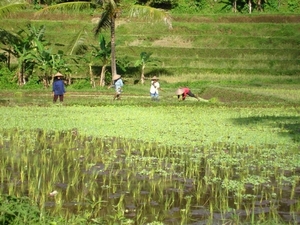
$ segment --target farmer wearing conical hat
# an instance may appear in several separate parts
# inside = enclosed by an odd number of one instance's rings
[[[151,78],[150,94],[152,100],[154,100],[158,101],[159,99],[159,90],[161,90],[159,82],[158,83],[159,78],[158,78],[155,76]]]
[[[179,101],[181,96],[182,100],[185,100],[186,96],[188,95],[188,96],[196,98],[199,101],[200,100],[196,95],[192,93],[190,89],[187,87],[182,87],[184,88],[179,88],[176,90],[176,94],[178,97],[178,99]]]
[[[60,102],[63,102],[64,95],[66,91],[65,92],[65,88],[64,83],[62,79],[63,75],[59,72],[54,75],[54,79],[52,87],[53,95],[53,103],[55,103],[59,97]]]
[[[113,82],[115,89],[115,94],[113,100],[118,99],[116,100],[120,100],[121,99],[120,95],[121,95],[123,84],[124,86],[122,79],[121,80],[121,75],[116,74],[116,75],[113,76]]]

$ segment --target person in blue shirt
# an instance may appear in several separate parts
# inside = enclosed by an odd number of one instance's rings
[[[124,86],[122,79],[121,80],[121,75],[116,74],[116,75],[113,76],[113,84],[115,88],[115,94],[113,100],[118,99],[116,100],[120,100],[121,99],[120,95],[121,95],[123,84]]]
[[[65,88],[64,81],[62,79],[63,75],[59,72],[54,75],[54,79],[52,87],[53,95],[53,103],[55,103],[59,97],[60,102],[63,102],[65,91],[66,93]]]

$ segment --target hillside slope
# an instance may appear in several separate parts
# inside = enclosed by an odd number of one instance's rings
[[[216,79],[215,76],[279,76],[277,75],[298,78],[300,73],[300,16],[293,15],[289,16],[271,15],[251,15],[247,16],[235,15],[230,16],[174,15],[173,20],[173,29],[168,29],[164,24],[140,22],[123,18],[118,20],[116,35],[117,39],[116,46],[118,60],[122,62],[128,66],[127,70],[120,72],[130,77],[139,76],[139,70],[133,67],[135,61],[139,59],[140,52],[152,52],[152,62],[146,66],[146,77],[155,74],[170,77],[202,74],[202,77]],[[5,29],[13,31],[23,28],[28,22],[37,26],[46,25],[46,38],[50,43],[54,52],[60,49],[68,53],[70,40],[83,28],[86,32],[86,42],[97,46],[97,39],[93,34],[96,18],[84,14],[76,15],[48,15],[44,18],[34,18],[32,14],[24,13],[1,21],[0,26]],[[77,71],[77,77],[83,77],[87,76],[88,65],[83,64],[81,69]],[[104,32],[109,39],[109,31]]]

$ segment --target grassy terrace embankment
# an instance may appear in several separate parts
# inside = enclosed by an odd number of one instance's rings
[[[148,95],[148,86],[132,85],[139,79],[140,73],[139,69],[133,66],[135,61],[139,59],[140,53],[144,51],[153,53],[151,56],[152,62],[146,65],[146,76],[159,75],[163,86],[166,92],[162,93],[162,100],[169,104],[175,89],[179,86],[190,86],[196,93],[207,99],[214,98],[226,103],[239,102],[238,105],[245,105],[250,103],[261,104],[269,103],[282,104],[286,102],[294,104],[299,102],[297,90],[300,84],[300,15],[262,15],[255,14],[251,15],[173,15],[173,29],[169,30],[164,24],[156,23],[154,24],[130,20],[124,17],[117,20],[116,39],[117,59],[128,64],[127,71],[117,70],[123,77],[126,85],[124,95]],[[83,28],[86,32],[85,40],[87,44],[97,45],[97,39],[93,34],[96,18],[86,13],[78,14],[51,14],[36,18],[33,12],[24,12],[0,21],[0,26],[10,31],[18,31],[30,22],[36,26],[46,25],[45,37],[55,54],[59,48],[67,54],[70,50],[69,43]],[[79,67],[74,69],[73,77],[88,78],[88,62],[82,62]],[[101,89],[95,94],[112,94],[106,89]],[[109,30],[104,33],[109,39]],[[101,61],[95,65],[101,67]],[[68,87],[68,92],[72,91],[72,87]],[[74,98],[74,105],[79,103]],[[73,104],[70,99],[69,104]],[[100,104],[96,102],[92,105]]]
[[[123,18],[117,19],[116,40],[117,56],[118,60],[128,62],[128,68],[126,72],[118,71],[126,77],[139,77],[139,70],[133,67],[135,61],[139,59],[140,53],[144,51],[153,53],[151,57],[154,63],[146,65],[146,72],[149,77],[154,73],[162,76],[171,77],[177,76],[186,77],[191,74],[203,75],[228,74],[234,75],[239,74],[251,76],[255,75],[284,76],[291,76],[295,83],[299,83],[300,66],[300,16],[294,15],[251,15],[243,16],[239,15],[219,16],[173,15],[173,29],[169,30],[164,24],[153,24],[130,20]],[[54,53],[58,49],[63,50],[66,54],[69,50],[69,44],[82,28],[86,30],[86,43],[97,45],[97,40],[94,36],[93,29],[95,25],[93,17],[85,14],[77,15],[47,15],[43,18],[37,18],[27,12],[1,21],[0,26],[11,31],[16,31],[29,22],[37,26],[46,25],[45,37],[50,43]],[[72,76],[86,77],[88,66],[83,64],[81,69],[76,69],[77,73]],[[165,78],[169,83],[173,80]],[[109,31],[105,34],[109,37]],[[209,76],[205,76],[208,81]]]

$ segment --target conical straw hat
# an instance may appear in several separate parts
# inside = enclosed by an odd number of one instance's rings
[[[58,72],[53,76],[56,77],[63,77],[63,75],[59,72]]]
[[[182,89],[178,88],[175,93],[177,94],[175,95],[182,95],[184,93]]]
[[[116,80],[120,78],[122,76],[117,74],[113,76],[113,80]]]

